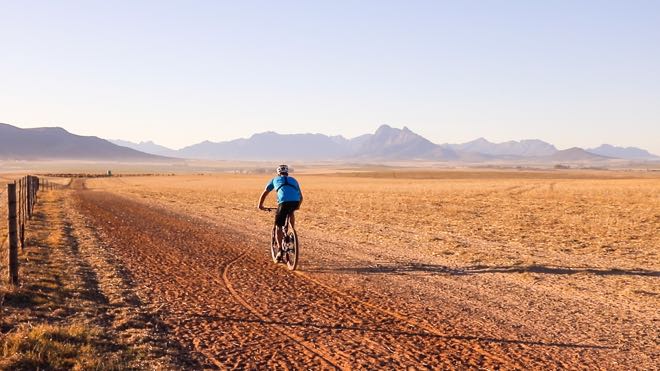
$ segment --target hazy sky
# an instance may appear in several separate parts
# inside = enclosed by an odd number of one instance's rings
[[[528,138],[546,139],[562,148],[606,143],[640,146],[660,154],[660,1],[528,1],[188,1],[0,1],[0,121],[23,127],[60,126],[78,134],[133,140],[150,139],[175,148],[205,140],[227,140],[269,130],[285,133],[314,132],[352,136],[374,131],[379,124],[404,125],[438,143],[467,141],[482,136],[494,141]]]

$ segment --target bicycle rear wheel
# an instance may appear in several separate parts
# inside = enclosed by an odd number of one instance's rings
[[[274,224],[272,231],[271,246],[270,248],[271,252],[271,256],[274,263],[278,263],[277,257],[278,251],[279,250],[277,245],[276,236],[276,228],[277,228]]]
[[[286,239],[287,243],[283,245],[285,246],[284,253],[284,260],[289,270],[295,270],[297,266],[299,254],[299,243],[296,231],[292,228],[290,228],[287,233]]]

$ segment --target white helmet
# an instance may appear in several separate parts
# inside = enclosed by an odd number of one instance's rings
[[[282,175],[283,174],[288,175],[289,169],[287,165],[283,164],[281,165],[279,165],[277,169],[277,173],[278,175]]]

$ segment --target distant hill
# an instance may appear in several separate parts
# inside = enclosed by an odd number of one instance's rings
[[[508,156],[531,157],[549,156],[557,152],[557,148],[553,145],[537,139],[532,139],[517,141],[509,141],[501,143],[493,143],[483,138],[478,139],[462,144],[449,144],[448,146],[458,152],[466,152],[477,153],[490,156]]]
[[[81,136],[70,133],[62,128],[52,127],[23,129],[7,124],[0,124],[0,159],[23,160],[39,160],[62,159],[121,161],[157,161],[166,160],[166,158],[145,153],[113,144],[106,140],[92,136]]]
[[[152,141],[144,141],[137,143],[129,141],[115,139],[111,139],[107,140],[114,144],[125,147],[131,148],[138,151],[150,154],[169,157],[175,157],[179,156],[178,151],[157,144]]]
[[[597,148],[587,149],[588,152],[599,155],[624,159],[633,160],[659,160],[660,157],[652,154],[645,150],[639,148],[633,147],[620,147],[607,144],[603,144]]]
[[[350,148],[351,152],[349,156],[368,159],[395,160],[454,160],[458,158],[457,154],[453,150],[444,148],[431,142],[407,128],[399,129],[393,128],[387,125],[383,125],[378,128],[374,134],[370,134],[356,138],[357,140]]]
[[[316,160],[339,159],[346,153],[345,149],[348,144],[340,139],[320,134],[280,134],[273,132],[265,132],[259,134],[255,134],[249,138],[222,142],[213,142],[207,141],[184,148],[178,151],[180,157],[191,158],[235,160],[290,160],[295,159]]]
[[[565,150],[561,150],[545,158],[546,160],[562,162],[577,162],[598,161],[602,161],[612,159],[611,157],[602,156],[587,152],[583,149],[577,147],[573,147]]]

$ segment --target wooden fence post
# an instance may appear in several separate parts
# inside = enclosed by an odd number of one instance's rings
[[[33,204],[33,211],[34,209],[34,203],[35,205],[38,198],[38,192],[40,188],[39,178],[35,176],[33,176],[34,186]]]
[[[22,178],[18,180],[17,185],[18,188],[17,191],[18,202],[17,207],[18,232],[18,236],[19,240],[22,240],[22,232],[20,227],[21,223],[22,205]]]
[[[24,177],[20,180],[22,180],[22,195],[21,204],[22,214],[21,216],[22,222],[26,219],[27,215],[27,194],[28,188],[27,181],[27,177]]]
[[[28,219],[31,219],[32,215],[32,207],[31,209],[32,201],[32,191],[33,185],[31,176],[27,175],[27,215]]]
[[[25,239],[24,235],[25,231],[24,227],[25,209],[25,199],[26,195],[25,188],[25,178],[20,178],[18,186],[18,205],[17,203],[18,211],[17,223],[18,229],[19,237],[22,249],[24,247],[24,243]]]
[[[24,212],[23,219],[24,223],[27,219],[28,213],[28,201],[27,203],[29,190],[28,179],[26,176],[23,180],[24,193],[22,203],[23,201],[23,206]]]
[[[20,227],[22,232],[22,236],[24,236],[25,229],[25,225],[27,218],[27,177],[24,177],[21,179],[22,183],[21,185],[22,189],[22,193],[20,202],[21,204],[21,208]]]
[[[18,285],[19,280],[18,273],[18,246],[17,215],[16,182],[12,184],[8,184],[8,226],[9,236],[8,273],[9,273],[8,278],[10,285]]]

